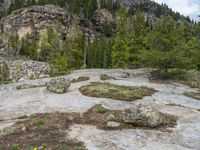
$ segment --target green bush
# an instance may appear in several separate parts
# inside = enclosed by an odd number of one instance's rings
[[[3,63],[0,63],[0,84],[4,83],[8,83],[8,67],[6,63],[5,62],[1,62]]]
[[[96,111],[98,113],[104,114],[105,113],[108,111],[105,107],[101,106],[97,106]]]
[[[12,144],[11,146],[11,150],[20,150],[19,144]]]
[[[45,124],[45,121],[42,119],[37,119],[34,123],[36,126],[40,126]]]

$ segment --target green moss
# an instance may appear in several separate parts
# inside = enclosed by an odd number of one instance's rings
[[[83,76],[78,77],[80,78],[74,79],[70,82],[74,83],[86,81],[88,81],[90,78],[91,77]]]
[[[104,114],[105,113],[109,110],[102,106],[97,106],[96,111],[98,113]]]
[[[7,84],[8,82],[8,67],[6,63],[5,62],[1,62],[0,65],[0,85],[3,84]]]
[[[151,88],[143,87],[131,87],[121,86],[113,84],[107,83],[94,82],[94,83],[89,84],[91,85],[82,86],[79,90],[83,95],[87,96],[103,98],[109,98],[117,100],[128,101],[132,101],[134,100],[141,99],[145,96],[150,96],[156,92],[157,91]]]
[[[37,119],[34,123],[36,126],[40,126],[45,124],[45,121],[42,119]]]
[[[103,73],[100,77],[101,80],[105,80],[116,79],[114,77],[104,74]]]
[[[200,92],[188,92],[184,93],[185,96],[195,99],[200,100]]]

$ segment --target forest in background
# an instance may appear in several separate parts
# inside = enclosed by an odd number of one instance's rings
[[[66,8],[69,11],[77,16],[76,24],[77,32],[73,38],[60,38],[59,31],[59,23],[57,22],[50,28],[46,31],[40,33],[39,39],[25,37],[21,41],[16,33],[5,33],[1,35],[2,40],[7,41],[7,47],[12,55],[24,55],[29,59],[49,62],[53,67],[51,74],[54,76],[68,73],[70,69],[89,68],[127,68],[150,67],[155,68],[158,75],[165,78],[172,78],[183,74],[187,70],[200,70],[200,23],[196,23],[178,13],[174,12],[165,5],[155,4],[155,14],[159,19],[153,25],[146,21],[145,17],[147,6],[142,4],[137,6],[131,7],[127,10],[126,7],[117,3],[113,3],[112,0],[101,0],[98,7],[97,1],[93,0],[72,0],[38,0],[37,2],[33,0],[26,2],[22,0],[15,0],[10,6],[8,10],[5,14],[8,15],[17,9],[33,5],[39,5],[52,4]],[[80,22],[81,18],[87,18],[89,21],[100,5],[100,8],[105,8],[116,15],[116,28],[115,32],[112,31],[110,26],[105,21],[102,36],[92,43],[86,46],[85,40],[85,36],[81,29]]]

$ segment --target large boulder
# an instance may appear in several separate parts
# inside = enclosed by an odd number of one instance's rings
[[[149,127],[153,128],[158,127],[164,125],[168,125],[175,124],[176,120],[176,117],[166,114],[164,114],[153,108],[149,106],[147,106],[139,105],[132,109],[128,109],[124,110],[123,115],[123,120],[125,123],[129,123],[134,125],[136,126],[145,127]]]
[[[49,83],[47,85],[47,89],[50,91],[54,93],[62,94],[66,92],[67,92],[68,88],[70,87],[71,83],[68,79],[62,78],[57,78],[59,77],[51,79]]]

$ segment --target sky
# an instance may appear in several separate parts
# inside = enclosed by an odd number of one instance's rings
[[[153,0],[155,1],[161,4],[161,3],[165,3],[171,8],[175,11],[179,12],[184,15],[187,16],[188,16],[192,19],[198,21],[199,19],[198,20],[198,15],[200,15],[200,0]]]

